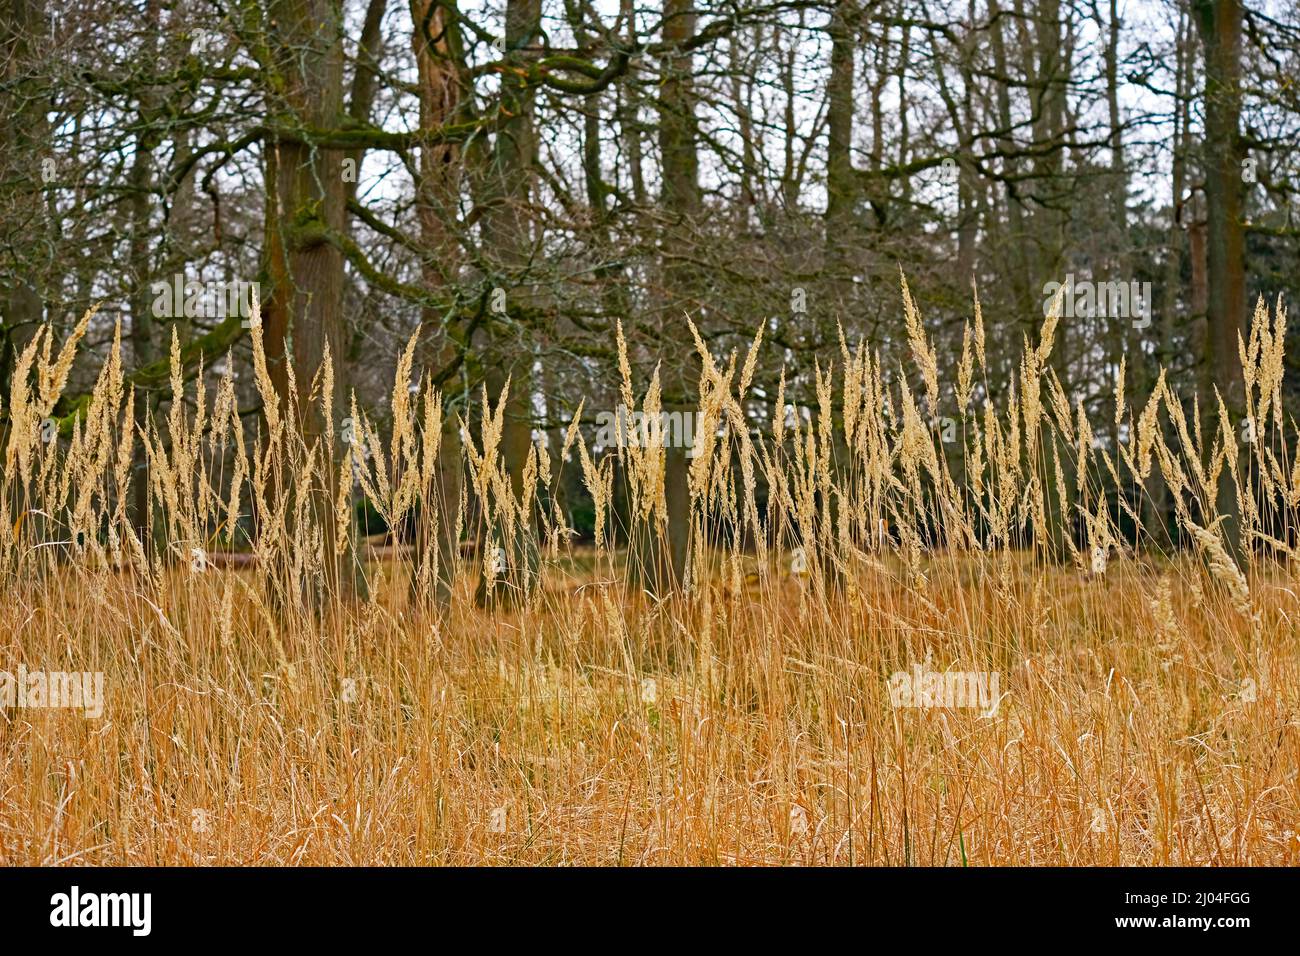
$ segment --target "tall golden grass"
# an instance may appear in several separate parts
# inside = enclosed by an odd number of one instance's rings
[[[5,409],[10,423],[0,479],[0,667],[104,672],[107,709],[98,721],[67,710],[0,709],[0,864],[1295,864],[1300,858],[1296,619],[1300,612],[1288,515],[1300,502],[1300,458],[1289,460],[1281,395],[1285,313],[1260,307],[1241,351],[1255,442],[1244,443],[1223,409],[1185,408],[1163,378],[1140,409],[1117,387],[1112,420],[1094,427],[1049,367],[1056,317],[1025,347],[1014,389],[998,405],[984,402],[985,334],[978,304],[948,391],[920,313],[903,283],[913,380],[859,343],[816,374],[814,414],[776,417],[757,435],[747,405],[762,341],[722,362],[701,345],[700,421],[689,476],[692,545],[685,587],[666,597],[643,593],[613,541],[613,468],[626,470],[630,520],[648,534],[664,533],[664,449],[633,445],[598,455],[573,419],[560,461],[535,445],[519,493],[501,464],[502,396],[461,429],[465,491],[458,502],[436,500],[444,404],[430,386],[408,395],[414,342],[400,359],[387,441],[352,404],[357,442],[302,440],[297,395],[283,403],[272,387],[254,314],[254,366],[265,412],[256,441],[245,437],[230,372],[210,391],[184,381],[175,344],[169,412],[138,429],[116,339],[87,406],[63,440],[42,441],[90,316],[58,347],[47,329],[22,352]],[[353,468],[362,491],[393,527],[412,514],[485,541],[446,604],[430,600],[439,550],[419,548],[414,562],[368,561],[368,597],[348,601],[324,550],[365,554],[350,520]],[[990,707],[892,707],[889,676],[917,668],[998,673],[1002,696]],[[524,535],[542,552],[539,583],[509,603],[477,604],[473,579],[501,574],[492,544]],[[580,467],[599,520],[595,547],[576,547],[565,512],[540,491],[566,467]],[[1118,487],[1149,487],[1160,476],[1189,549],[1176,553]],[[1214,505],[1223,468],[1236,484],[1248,550],[1235,558]],[[229,567],[214,556],[250,506],[259,520],[249,566]],[[137,537],[127,511],[134,481],[148,480],[158,546]],[[947,408],[959,427],[955,454],[932,422]],[[623,402],[639,404],[620,330]],[[333,393],[328,361],[304,402]],[[659,389],[652,379],[639,406],[655,421]],[[143,478],[131,469],[138,442],[148,454]],[[319,487],[338,489],[335,509],[322,508]]]

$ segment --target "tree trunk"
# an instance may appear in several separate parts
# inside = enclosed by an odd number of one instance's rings
[[[319,606],[328,595],[355,596],[365,593],[358,554],[337,555],[334,513],[342,443],[339,434],[328,433],[321,400],[329,402],[336,430],[347,415],[348,380],[342,306],[344,279],[342,254],[327,233],[342,234],[346,226],[346,190],[342,175],[342,150],[311,143],[296,134],[282,133],[267,149],[268,220],[266,226],[271,291],[264,328],[268,357],[279,362],[273,376],[282,403],[296,402],[302,441],[309,447],[319,441],[330,467],[318,471],[307,493],[321,532],[324,573],[323,591],[306,594],[308,603]],[[328,0],[276,0],[270,6],[280,116],[274,118],[286,128],[326,129],[335,127],[343,107],[343,55],[338,6]],[[334,365],[334,394],[309,400],[312,386],[322,368],[327,347]],[[290,395],[286,362],[291,361],[297,389]]]
[[[523,333],[522,314],[532,310],[537,298],[535,290],[525,277],[534,254],[531,210],[536,150],[534,123],[535,92],[510,70],[502,73],[501,109],[506,118],[497,131],[486,185],[489,207],[484,226],[485,254],[494,271],[493,278],[507,294],[505,314],[493,315],[488,334],[488,371],[485,377],[491,400],[498,401],[508,379],[509,387],[500,450],[516,500],[523,490],[523,474],[531,446],[533,354]],[[505,553],[505,567],[498,573],[489,594],[486,574],[480,578],[477,596],[479,603],[528,597],[536,587],[540,561],[533,513],[516,520],[514,534],[506,541],[505,528],[489,529],[487,538]],[[538,55],[535,46],[541,34],[541,0],[506,0],[505,60],[521,68]]]
[[[461,150],[453,143],[428,143],[421,145],[415,207],[422,252],[421,271],[424,287],[432,293],[452,287],[458,279],[462,258],[455,230],[461,181]],[[436,475],[428,476],[415,536],[413,586],[418,591],[425,562],[430,560],[430,543],[436,550],[436,573],[431,574],[435,601],[444,605],[450,600],[459,558],[456,521],[462,490],[462,445],[455,414],[445,405]],[[459,28],[446,22],[445,8],[429,0],[411,0],[412,40],[419,76],[421,130],[430,135],[456,116],[461,100]],[[456,357],[454,334],[436,309],[427,305],[422,312],[421,350],[426,368],[446,368]],[[417,602],[428,597],[416,592]]]
[[[1242,97],[1241,88],[1241,48],[1243,9],[1240,0],[1195,0],[1194,13],[1202,37],[1205,71],[1204,104],[1205,126],[1208,290],[1207,343],[1212,378],[1228,410],[1234,434],[1246,413],[1243,374],[1238,355],[1238,336],[1244,326],[1245,294],[1242,162],[1246,156],[1239,130]],[[1221,474],[1217,491],[1217,512],[1224,520],[1221,526],[1224,542],[1240,565],[1243,556],[1242,519],[1232,474],[1226,467]],[[1207,411],[1218,407],[1206,395],[1201,407]]]
[[[0,396],[8,400],[14,363],[18,354],[28,345],[44,318],[44,304],[30,265],[42,252],[41,236],[43,229],[42,165],[48,132],[41,91],[21,75],[36,64],[47,30],[43,0],[12,0],[0,15],[0,100],[0,139],[6,144],[5,155],[0,161],[0,172],[15,196],[14,210],[28,226],[24,231],[28,242],[8,254],[22,258],[0,271],[5,280],[0,290]]]
[[[659,140],[662,164],[661,206],[671,222],[666,242],[677,249],[690,248],[694,240],[694,225],[701,206],[697,144],[696,98],[693,87],[693,54],[683,47],[695,34],[696,12],[691,0],[664,0],[662,38],[666,51],[661,61]],[[666,514],[656,528],[630,528],[634,543],[629,552],[633,580],[660,596],[680,586],[685,580],[690,537],[689,450],[670,442],[664,450]],[[697,289],[694,268],[669,258],[663,266],[665,305],[663,315],[664,339],[682,360],[660,371],[664,413],[686,416],[697,412],[698,372],[685,315]],[[699,314],[690,316],[699,324]]]

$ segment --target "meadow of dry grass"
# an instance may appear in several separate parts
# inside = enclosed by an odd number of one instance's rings
[[[1300,474],[1286,459],[1280,391],[1283,317],[1259,313],[1244,352],[1258,442],[1241,450],[1210,409],[1185,410],[1163,388],[1141,409],[1116,399],[1117,444],[1099,441],[1050,375],[1051,325],[1025,356],[1014,397],[996,409],[977,400],[984,353],[978,316],[948,390],[910,299],[906,300],[917,393],[864,349],[848,347],[821,385],[812,418],[751,435],[744,412],[753,354],[718,365],[703,351],[702,418],[690,474],[693,539],[688,587],[660,600],[635,587],[616,548],[574,546],[562,512],[537,507],[537,488],[562,467],[581,467],[602,514],[615,455],[595,456],[575,426],[564,462],[536,452],[521,496],[498,466],[499,416],[487,415],[463,455],[466,493],[441,519],[468,522],[470,500],[488,542],[525,530],[542,550],[541,572],[512,603],[483,608],[473,597],[481,560],[465,560],[449,604],[411,597],[408,579],[430,580],[438,549],[366,564],[369,596],[351,602],[333,592],[323,541],[342,552],[359,546],[341,508],[322,512],[314,484],[355,464],[301,438],[257,366],[270,413],[257,440],[243,440],[229,379],[139,435],[114,356],[69,439],[44,444],[39,429],[63,387],[76,343],[37,338],[5,403],[12,422],[0,478],[0,667],[104,672],[105,714],[97,720],[63,709],[0,709],[0,864],[131,864],[1295,864],[1300,860],[1297,707],[1297,575],[1273,507],[1300,504]],[[407,403],[408,351],[394,393],[394,429],[361,466],[360,484],[395,525],[416,501],[430,502],[442,407],[428,388]],[[1104,489],[1161,473],[1191,548],[1175,553],[1119,533],[1123,507]],[[989,707],[892,707],[889,678],[916,668],[998,674],[1001,694]],[[618,452],[629,475],[633,518],[654,530],[664,510],[662,450],[630,447]],[[127,521],[131,442],[147,441],[160,549],[145,548]],[[1222,539],[1213,506],[1218,469],[1234,473],[1253,550],[1240,567]],[[253,556],[240,568],[195,558],[253,502],[262,520]],[[944,402],[960,417],[963,450],[953,461],[927,421]],[[1043,547],[1061,502],[1084,530],[1056,556]],[[749,530],[744,547],[706,532],[723,521]],[[653,383],[641,407],[658,413]]]

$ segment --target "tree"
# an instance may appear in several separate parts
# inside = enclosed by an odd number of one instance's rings
[[[1245,152],[1240,131],[1242,7],[1240,0],[1194,0],[1193,9],[1204,51],[1204,92],[1208,283],[1208,363],[1212,371],[1212,382],[1228,411],[1231,434],[1237,434],[1236,425],[1246,414],[1243,373],[1238,356],[1238,339],[1244,326],[1245,282],[1242,169]],[[1224,518],[1221,530],[1226,545],[1240,564],[1243,553],[1243,534],[1234,471],[1225,468],[1220,475],[1217,491],[1217,514]],[[1212,395],[1204,395],[1201,408],[1208,410],[1218,408]],[[1237,448],[1226,449],[1236,458]]]
[[[344,282],[343,254],[330,236],[342,234],[346,224],[346,189],[342,174],[342,150],[313,136],[313,132],[332,129],[342,116],[344,65],[338,6],[330,0],[272,0],[264,30],[269,53],[263,65],[273,134],[266,147],[266,252],[272,289],[263,313],[264,336],[272,380],[283,404],[296,403],[291,416],[309,453],[318,450],[325,458],[308,493],[314,515],[332,515],[337,497],[341,433],[335,430],[348,415],[347,349],[341,308]],[[353,559],[345,559],[336,549],[336,522],[325,520],[322,552],[324,592],[338,594],[364,589],[364,580]],[[320,376],[328,357],[334,369],[331,384]]]

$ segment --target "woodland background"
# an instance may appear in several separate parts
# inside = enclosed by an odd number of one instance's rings
[[[699,373],[687,316],[716,356],[746,347],[761,324],[766,338],[746,411],[756,431],[770,430],[781,371],[794,409],[816,407],[815,370],[861,339],[882,356],[886,378],[899,375],[907,346],[898,281],[905,271],[942,367],[956,364],[978,292],[987,334],[988,376],[976,384],[976,401],[1005,399],[1026,341],[1037,342],[1046,282],[1076,279],[1152,283],[1152,324],[1101,317],[1062,319],[1051,362],[1070,399],[1103,421],[1118,378],[1135,404],[1150,396],[1160,367],[1187,408],[1214,408],[1216,388],[1234,418],[1245,416],[1238,344],[1257,296],[1290,301],[1300,280],[1295,205],[1300,104],[1300,10],[1274,0],[969,0],[780,0],[776,2],[525,0],[479,3],[425,0],[3,1],[0,24],[0,396],[8,396],[16,358],[44,321],[64,335],[93,303],[100,306],[57,413],[67,426],[89,390],[120,322],[138,423],[163,414],[169,399],[168,353],[176,336],[187,376],[234,373],[250,434],[259,420],[246,323],[238,316],[156,316],[154,281],[258,282],[269,368],[279,392],[312,380],[331,353],[338,423],[355,393],[364,413],[384,426],[397,357],[418,328],[414,377],[442,388],[449,413],[442,453],[459,475],[456,420],[511,381],[501,452],[517,483],[533,440],[546,440],[556,458],[580,401],[586,426],[619,404],[615,322],[623,322],[638,383],[659,366],[665,410],[694,408]],[[666,481],[674,551],[684,549],[686,455],[669,449]],[[590,528],[588,497],[573,467],[559,488],[582,531]],[[300,417],[307,438],[325,421],[315,405]],[[1161,525],[1161,491],[1141,496]],[[143,528],[148,491],[134,505]]]

